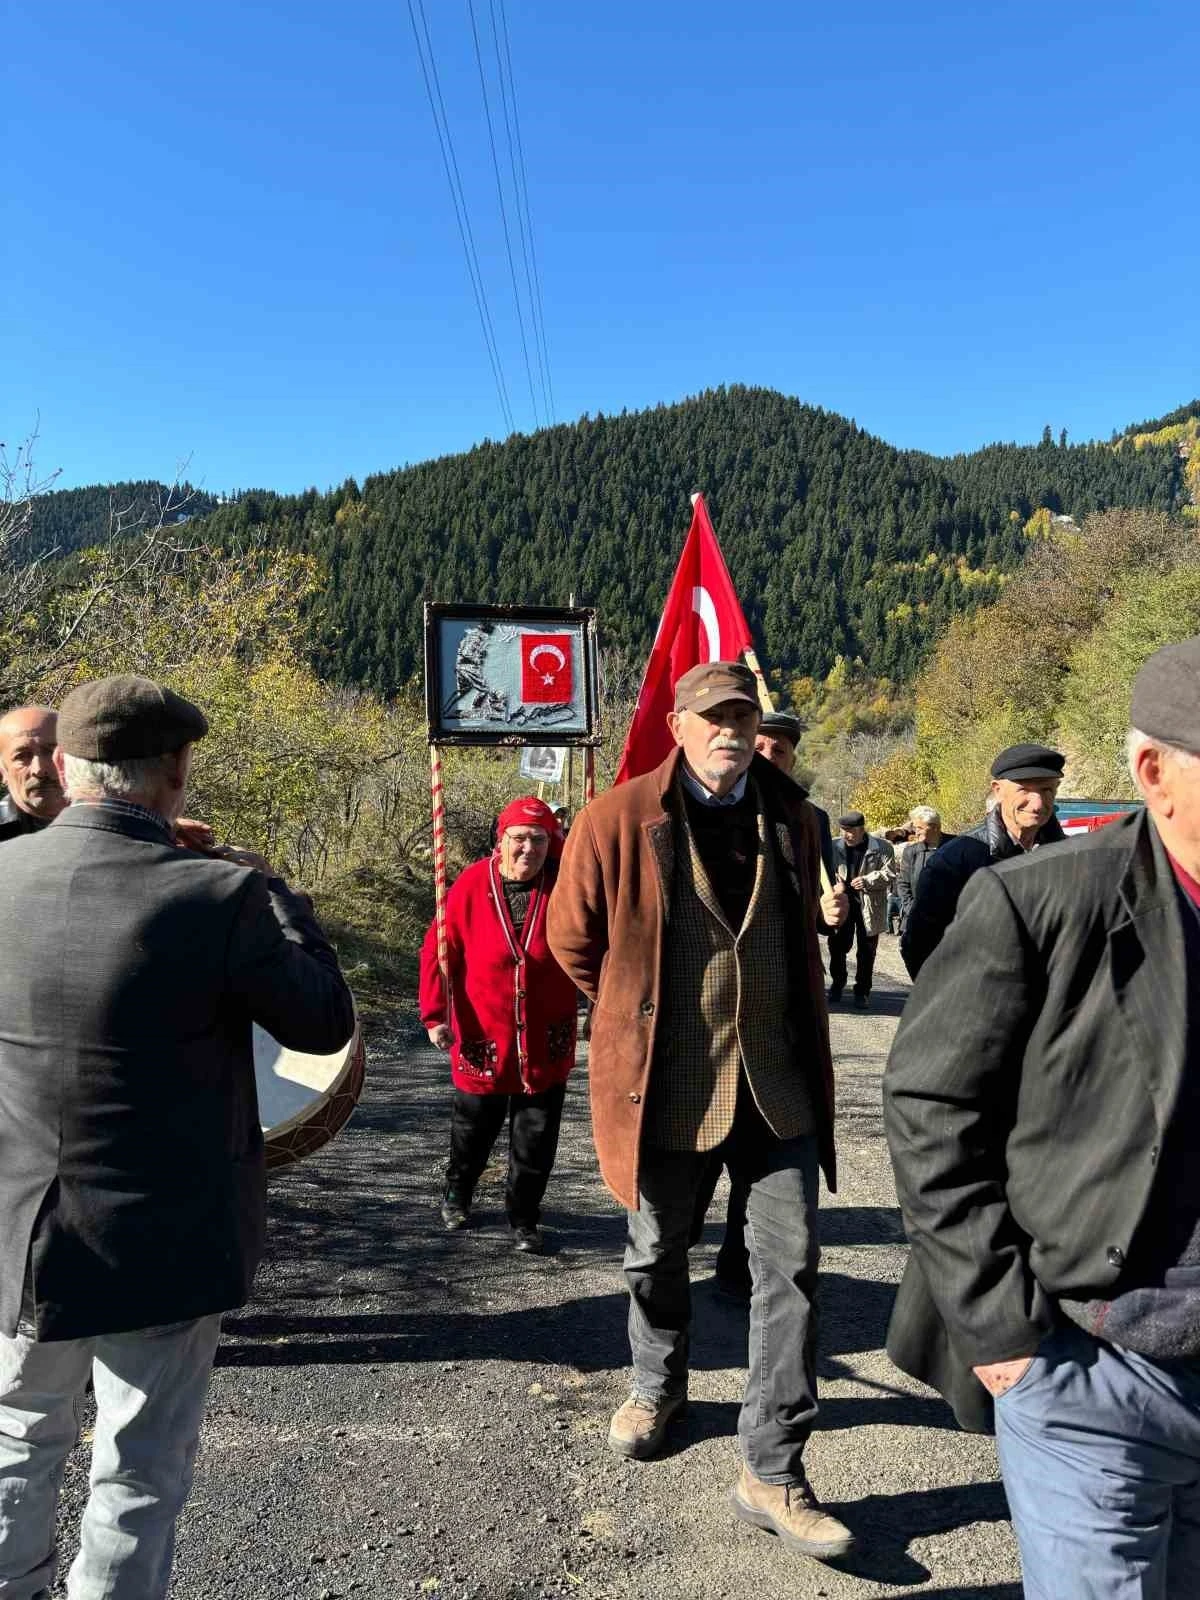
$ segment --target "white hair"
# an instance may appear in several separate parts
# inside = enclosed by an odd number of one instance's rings
[[[1130,728],[1126,740],[1126,756],[1131,777],[1140,792],[1141,786],[1137,771],[1137,762],[1142,749],[1149,748],[1155,750],[1164,758],[1172,758],[1178,766],[1191,766],[1200,762],[1200,754],[1149,735],[1135,728]]]
[[[919,805],[912,808],[909,813],[910,820],[915,823],[933,824],[940,821],[940,813],[934,808],[927,805]]]
[[[70,799],[113,798],[131,800],[153,791],[177,753],[112,762],[93,761],[63,753],[65,787]]]

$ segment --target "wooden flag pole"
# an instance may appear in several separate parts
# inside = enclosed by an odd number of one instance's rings
[[[585,805],[595,798],[595,752],[594,747],[588,745],[585,749],[584,770],[584,795]]]

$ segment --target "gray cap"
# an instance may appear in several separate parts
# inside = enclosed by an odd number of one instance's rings
[[[854,810],[843,814],[838,820],[838,826],[844,829],[864,828],[866,820],[864,814],[860,811]]]
[[[113,762],[151,757],[175,751],[205,736],[209,722],[197,706],[167,688],[137,675],[121,675],[88,682],[76,688],[64,699],[58,715],[58,744],[66,754],[90,761]]]
[[[1200,752],[1200,637],[1193,638],[1161,648],[1144,663],[1134,681],[1131,710],[1131,723],[1137,730],[1163,742],[1191,752]]]
[[[759,724],[759,732],[785,738],[791,741],[793,745],[798,744],[802,733],[802,723],[795,716],[783,711],[773,711],[763,715]]]

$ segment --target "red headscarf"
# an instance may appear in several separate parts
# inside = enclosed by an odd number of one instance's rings
[[[523,796],[513,800],[501,810],[497,818],[497,847],[505,831],[511,827],[539,827],[549,835],[549,858],[556,861],[561,855],[564,842],[564,835],[560,822],[549,805],[534,796]]]

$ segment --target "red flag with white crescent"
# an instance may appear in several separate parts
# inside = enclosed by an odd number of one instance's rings
[[[572,638],[571,634],[525,633],[520,636],[521,652],[521,699],[524,704],[559,704],[569,702],[573,698],[572,653]]]
[[[646,669],[615,781],[619,783],[655,769],[671,751],[673,743],[666,719],[674,704],[674,683],[693,666],[710,661],[738,659],[744,651],[753,648],[753,641],[701,495],[697,497],[688,536],[670,589]]]

